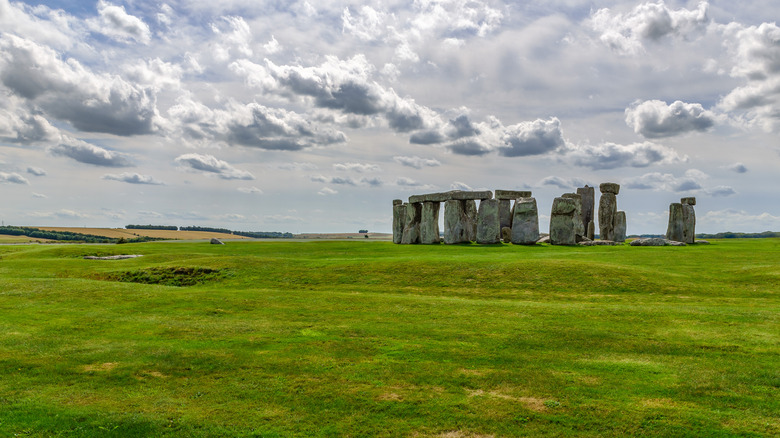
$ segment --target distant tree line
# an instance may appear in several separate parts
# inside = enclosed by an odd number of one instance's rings
[[[724,232],[713,234],[697,234],[696,237],[704,239],[716,239],[739,238],[767,238],[780,237],[780,232],[765,231],[760,233],[750,233],[728,232]]]
[[[155,230],[165,230],[178,231],[178,226],[156,225],[135,225],[131,224],[124,227],[127,229],[132,229]]]
[[[288,232],[259,232],[237,231],[233,231],[232,234],[240,236],[248,237],[253,238],[294,238],[293,234]]]
[[[117,243],[120,239],[88,234],[78,233],[67,231],[55,231],[41,230],[37,228],[27,227],[4,226],[0,228],[0,234],[6,235],[25,236],[32,238],[74,242],[95,243]],[[142,242],[160,239],[151,238],[142,236],[134,239],[123,239],[123,243]]]
[[[209,232],[229,234],[233,233],[231,230],[223,228],[204,227],[196,226],[189,226],[185,227],[180,227],[179,230],[184,231],[194,231]]]

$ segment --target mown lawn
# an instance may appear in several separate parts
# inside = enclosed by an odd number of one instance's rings
[[[630,247],[404,246],[383,242],[230,242],[226,245],[162,242],[119,245],[0,245],[0,436],[409,436],[413,437],[564,436],[780,436],[780,239],[719,240],[708,246],[645,248]],[[113,261],[83,260],[83,255],[144,254],[139,258]]]

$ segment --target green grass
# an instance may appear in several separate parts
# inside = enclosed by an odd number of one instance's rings
[[[446,436],[777,436],[780,432],[780,239],[714,241],[714,245],[681,247],[525,247],[508,245],[404,246],[383,242],[231,242],[226,245],[163,242],[119,245],[64,245],[0,246],[0,436]],[[111,261],[83,260],[83,255],[144,254],[141,258]]]

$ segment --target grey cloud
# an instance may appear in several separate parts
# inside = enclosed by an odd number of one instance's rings
[[[625,110],[627,124],[632,127],[636,133],[648,138],[659,138],[675,136],[693,131],[705,131],[715,124],[716,116],[710,111],[704,110],[700,104],[692,104],[676,101],[669,105],[659,100],[651,100],[642,102],[636,102]]]
[[[709,195],[715,197],[726,197],[738,194],[732,187],[726,186],[717,186],[708,190],[704,191]]]
[[[451,152],[462,155],[473,156],[481,156],[490,153],[493,149],[491,146],[485,143],[480,138],[467,138],[465,139],[460,139],[447,145],[447,147]]]
[[[22,176],[17,173],[13,172],[12,173],[0,172],[0,183],[8,183],[25,185],[29,184],[28,180]]]
[[[76,139],[64,136],[61,143],[48,149],[51,155],[67,157],[82,163],[106,167],[128,167],[134,165],[130,159],[125,155],[114,151],[110,151],[101,147]]]
[[[378,187],[383,185],[383,181],[378,177],[364,177],[360,179],[360,182],[365,185],[373,187]]]
[[[418,144],[423,145],[438,144],[446,141],[446,136],[437,130],[425,130],[423,131],[416,132],[411,135],[409,140],[411,144]]]
[[[465,183],[457,181],[454,181],[449,187],[453,190],[471,191],[474,189],[473,188]]]
[[[744,173],[748,172],[748,168],[742,163],[738,162],[726,167],[729,170],[733,171],[737,173]]]
[[[381,171],[381,169],[378,165],[366,163],[346,162],[348,163],[338,163],[333,165],[333,169],[341,171],[354,171],[360,173],[365,173],[372,172]]]
[[[140,19],[127,13],[123,6],[117,6],[107,2],[100,0],[97,5],[98,14],[100,18],[88,22],[94,31],[101,33],[117,41],[126,42],[133,40],[145,44],[149,44],[151,37],[151,32],[148,26]]]
[[[690,169],[681,177],[676,177],[671,174],[664,174],[657,172],[648,173],[640,176],[626,179],[621,183],[625,188],[630,189],[663,191],[678,192],[686,192],[697,191],[703,189],[703,182],[709,177],[704,173],[695,169]]]
[[[63,61],[54,50],[12,35],[4,34],[0,39],[0,81],[16,95],[26,99],[39,107],[49,116],[69,122],[76,128],[83,131],[108,133],[124,136],[150,133],[155,130],[156,104],[155,97],[151,90],[133,85],[116,76],[94,74],[73,59]]]
[[[37,176],[43,176],[47,175],[47,173],[44,169],[36,167],[27,167],[27,173]]]
[[[317,176],[310,177],[313,182],[319,182],[328,184],[347,185],[356,186],[357,184],[355,180],[351,178],[347,177],[328,177],[321,175]]]
[[[668,147],[650,142],[634,143],[627,145],[622,145],[608,142],[597,145],[580,145],[574,146],[570,145],[565,154],[574,164],[596,170],[624,167],[633,167],[638,168],[645,167],[655,164],[666,164],[684,162],[688,160],[688,156],[681,156],[674,150]]]
[[[262,190],[256,187],[252,186],[253,187],[241,187],[237,189],[239,192],[247,194],[263,194]]]
[[[581,187],[587,184],[587,182],[580,178],[563,178],[556,176],[548,176],[539,181],[538,186],[551,186],[558,187],[562,189],[569,189],[574,188]]]
[[[155,185],[164,185],[164,183],[153,178],[153,177],[136,173],[123,173],[119,174],[107,174],[103,176],[103,179],[124,182],[132,184]]]
[[[250,172],[237,169],[228,163],[218,159],[211,155],[191,153],[182,155],[176,158],[175,162],[184,168],[204,172],[208,174],[212,174],[222,179],[229,180],[253,180],[256,178]]]
[[[396,181],[396,185],[400,186],[413,187],[418,187],[424,185],[410,178],[404,177],[399,177]]]
[[[431,158],[423,158],[416,156],[409,157],[405,156],[394,156],[393,159],[398,163],[404,166],[420,169],[424,167],[436,167],[441,166],[441,162],[435,159]]]
[[[503,139],[505,146],[499,148],[500,155],[510,157],[527,156],[544,154],[555,150],[563,146],[564,142],[559,119],[554,117],[549,120],[544,120],[538,119],[532,122],[523,122],[506,128],[503,135]]]

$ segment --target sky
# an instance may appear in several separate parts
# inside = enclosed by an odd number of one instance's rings
[[[772,0],[695,2],[426,0],[338,1],[176,0],[166,1],[0,1],[0,219],[5,225],[119,227],[131,224],[212,226],[247,231],[321,232],[391,231],[392,199],[448,190],[532,190],[540,212],[540,229],[547,230],[553,198],[587,184],[619,182],[618,209],[626,211],[629,234],[663,234],[666,229],[669,204],[695,195],[698,232],[780,230],[780,3]]]

